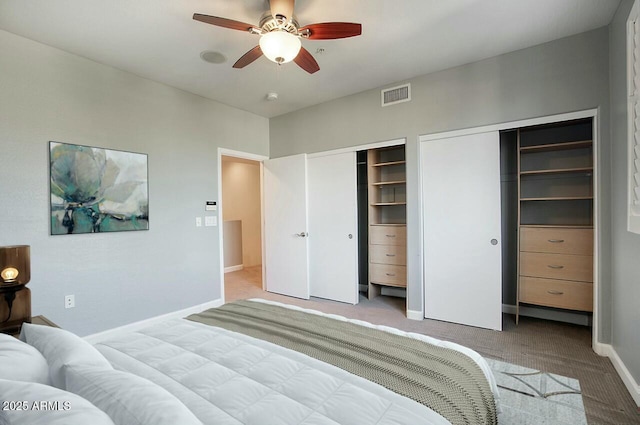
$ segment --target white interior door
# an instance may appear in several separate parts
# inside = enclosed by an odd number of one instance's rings
[[[498,330],[502,329],[501,237],[499,132],[483,133],[422,142],[421,159],[423,210],[425,298],[425,317],[435,319]]]
[[[345,153],[309,158],[308,163],[309,234],[310,282],[311,296],[354,304],[358,302],[357,188],[356,152]]]
[[[308,243],[307,188],[307,154],[302,154],[264,161],[264,210],[265,264],[265,287],[268,291],[305,299],[309,298]]]

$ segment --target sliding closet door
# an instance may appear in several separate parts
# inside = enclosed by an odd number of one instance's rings
[[[356,152],[345,153],[309,158],[308,162],[309,235],[310,273],[310,288],[312,296],[354,304],[358,302],[357,189]]]
[[[499,138],[498,131],[421,142],[421,163],[423,207],[425,302],[425,317],[468,325],[498,330],[502,330],[501,259],[500,167]]]
[[[305,154],[264,161],[264,218],[265,270],[266,290],[268,291],[305,299],[309,298],[308,245],[307,186],[307,158]]]

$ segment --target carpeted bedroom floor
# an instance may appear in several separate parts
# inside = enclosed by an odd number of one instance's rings
[[[594,353],[591,348],[591,329],[587,327],[523,317],[517,327],[513,316],[505,314],[503,320],[503,332],[499,332],[432,320],[415,321],[407,319],[405,315],[404,299],[382,296],[370,301],[361,295],[359,304],[355,306],[316,298],[302,300],[262,291],[260,266],[225,274],[225,298],[227,302],[239,299],[262,298],[278,301],[379,324],[383,324],[407,331],[420,333],[465,345],[477,351],[485,357],[579,380],[588,425],[607,424],[615,425],[640,424],[640,414],[633,400],[609,360]]]

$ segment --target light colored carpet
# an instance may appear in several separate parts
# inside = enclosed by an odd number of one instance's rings
[[[303,300],[262,291],[260,266],[238,271],[225,275],[225,297],[227,302],[237,299],[264,298],[366,321],[390,326],[406,331],[419,333],[468,346],[487,358],[577,380],[581,389],[587,423],[591,425],[625,425],[640,424],[640,412],[608,358],[598,356],[591,348],[591,329],[586,327],[525,317],[521,317],[519,325],[515,325],[514,316],[503,314],[503,331],[499,332],[432,320],[413,321],[405,317],[405,299],[381,296],[369,301],[363,295],[356,306],[315,298]]]

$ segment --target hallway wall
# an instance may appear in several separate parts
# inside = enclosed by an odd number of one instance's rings
[[[246,267],[262,265],[261,210],[260,167],[259,162],[223,156],[222,165],[222,205],[223,221],[238,220],[242,221],[242,264]]]

